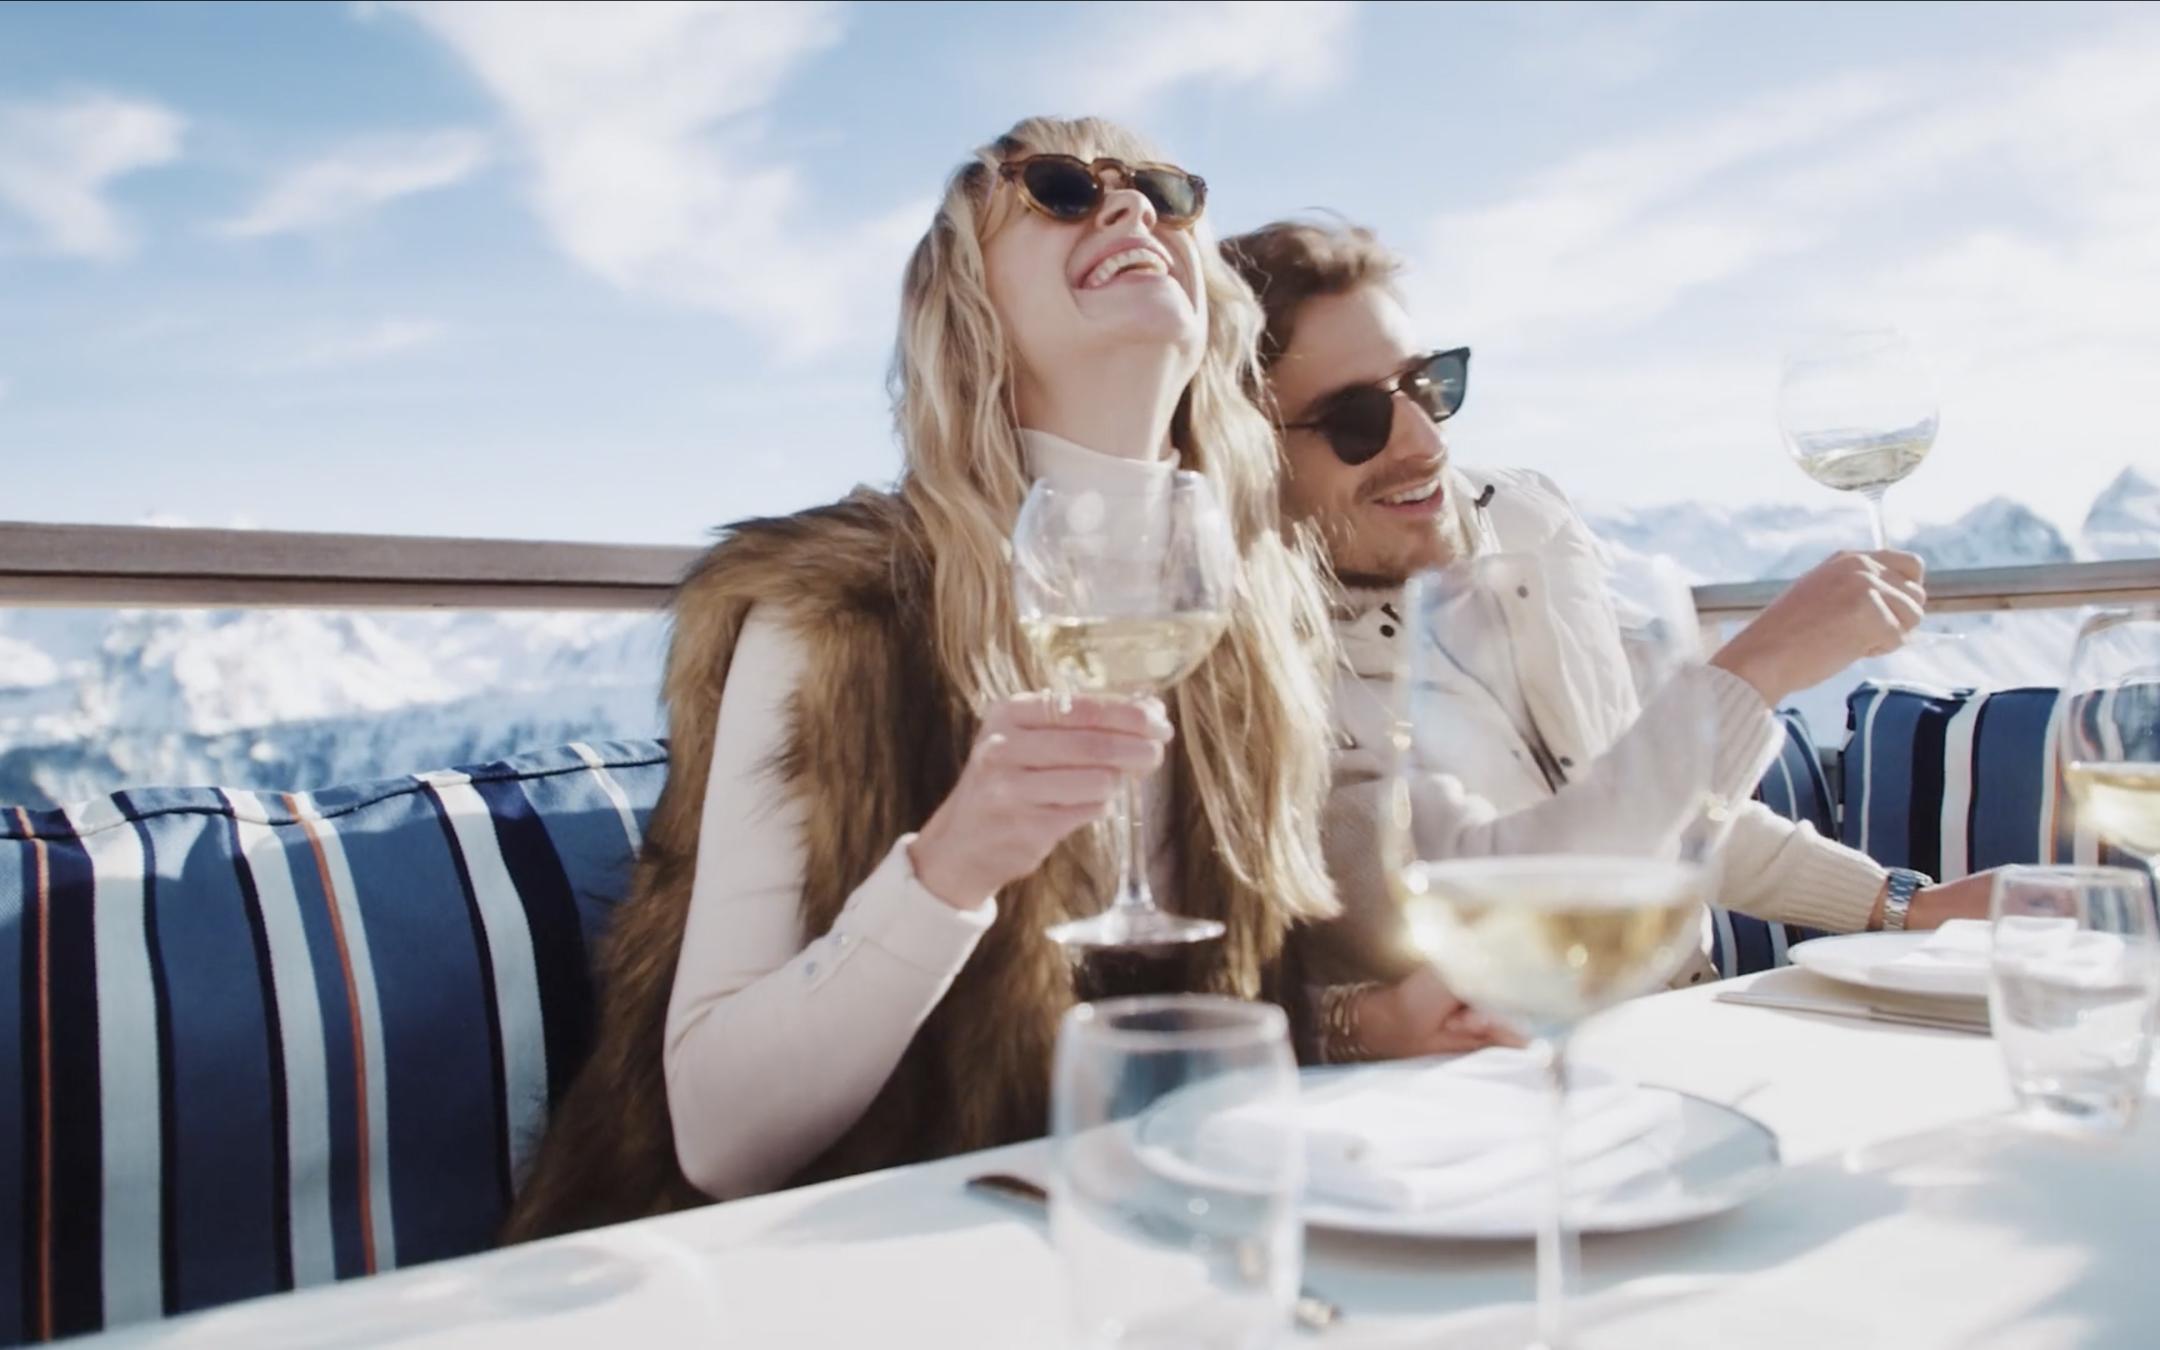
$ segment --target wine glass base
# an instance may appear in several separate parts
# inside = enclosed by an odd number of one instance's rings
[[[1218,939],[1226,933],[1226,926],[1220,921],[1169,914],[1155,909],[1122,909],[1114,907],[1099,914],[1055,925],[1047,931],[1052,940],[1069,949],[1108,948],[1171,948]]]

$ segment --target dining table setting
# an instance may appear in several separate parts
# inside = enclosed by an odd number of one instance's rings
[[[1772,1157],[1727,1159],[1745,1178],[1707,1212],[1638,1212],[1582,1236],[1572,1342],[1586,1346],[2149,1346],[2159,1305],[2147,1241],[2160,1205],[2160,1125],[2148,1109],[2108,1132],[2049,1131],[2022,1117],[2001,1048],[1981,1030],[1854,1017],[1878,991],[1790,968],[1631,1001],[1587,1023],[1574,1046],[1585,1092],[1619,1092],[1592,1116],[1635,1112],[1635,1144],[1676,1124],[1654,1101],[1667,1095],[1759,1124]],[[1072,1265],[1044,1203],[979,1180],[1006,1176],[1059,1193],[1057,1152],[1072,1141],[1038,1141],[754,1198],[117,1331],[89,1344],[105,1347],[289,1347],[514,1345],[529,1350],[605,1345],[716,1346],[1054,1347],[1074,1345]],[[1316,1190],[1298,1200],[1293,1302],[1269,1344],[1331,1346],[1522,1346],[1533,1328],[1528,1191],[1414,1207],[1355,1204]],[[1357,1127],[1356,1095],[1385,1107],[1375,1129],[1415,1099],[1444,1100],[1450,1088],[1415,1080],[1462,1072],[1467,1060],[1304,1072],[1311,1110]],[[1507,1112],[1509,1065],[1473,1084],[1495,1116]],[[1191,1259],[1189,1243],[1158,1244],[1162,1264]],[[1642,1189],[1643,1170],[1620,1165],[1616,1187]],[[1474,1118],[1451,1137],[1476,1150]],[[1807,1012],[1764,1003],[1775,998],[1823,1005]]]

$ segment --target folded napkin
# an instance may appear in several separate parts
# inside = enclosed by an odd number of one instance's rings
[[[2120,960],[2125,949],[2120,937],[2084,929],[2074,918],[2014,915],[2001,920],[2001,946],[2021,962],[2037,962],[2071,971],[2084,966],[2102,965]],[[1942,925],[1922,944],[1888,964],[1901,972],[1925,975],[1962,976],[1983,986],[1997,945],[1996,925],[1986,920],[1952,920]]]
[[[1354,1071],[1310,1089],[1294,1104],[1257,1104],[1226,1112],[1202,1126],[1200,1148],[1225,1157],[1279,1156],[1285,1131],[1295,1131],[1303,1137],[1310,1193],[1332,1201],[1390,1211],[1427,1211],[1478,1202],[1539,1176],[1546,1166],[1547,1091],[1541,1062],[1526,1051],[1493,1048],[1430,1067],[1385,1065]],[[1651,1142],[1631,1164],[1597,1168],[1599,1182],[1611,1185],[1663,1163],[1671,1152],[1652,1136],[1677,1134],[1679,1100],[1670,1094],[1641,1089],[1594,1070],[1571,1072],[1566,1143],[1571,1162],[1600,1159],[1629,1144]]]
[[[1885,964],[1899,971],[1922,975],[1971,976],[1984,980],[1989,964],[1993,943],[1993,924],[1987,920],[1951,920],[1943,924],[1912,950]]]

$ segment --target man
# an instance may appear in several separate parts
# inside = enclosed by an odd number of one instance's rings
[[[1315,975],[1332,980],[1379,973],[1398,982],[1366,990],[1360,1007],[1326,1010],[1355,1051],[1461,1050],[1484,1030],[1407,957],[1383,872],[1380,812],[1394,779],[1401,587],[1414,572],[1473,556],[1501,555],[1524,570],[1519,609],[1478,644],[1480,703],[1416,746],[1408,787],[1416,796],[1422,852],[1459,856],[1577,847],[1641,814],[1647,774],[1631,771],[1657,755],[1658,717],[1709,714],[1716,727],[1715,778],[1730,795],[1745,797],[1777,751],[1776,705],[1862,657],[1894,649],[1925,613],[1921,560],[1895,551],[1839,554],[1806,575],[1690,678],[1687,694],[1639,708],[1604,571],[1605,553],[1555,484],[1530,470],[1467,471],[1452,465],[1440,425],[1462,402],[1469,352],[1428,352],[1393,287],[1401,265],[1365,230],[1285,221],[1224,242],[1224,251],[1258,293],[1267,317],[1260,358],[1283,437],[1288,515],[1316,524],[1341,589],[1337,632],[1347,665],[1337,681],[1335,782],[1324,833],[1346,916],[1315,941]],[[1767,919],[1844,932],[1889,926],[1917,929],[1987,912],[1990,878],[1984,875],[1937,887],[1917,873],[1887,872],[1865,856],[1752,803],[1735,814],[1726,845],[1722,903]],[[1359,1036],[1363,1010],[1382,1015],[1385,1037]],[[1702,954],[1675,983],[1691,983],[1712,973]]]

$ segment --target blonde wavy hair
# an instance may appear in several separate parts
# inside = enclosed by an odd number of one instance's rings
[[[1336,912],[1317,832],[1328,784],[1330,628],[1313,541],[1286,533],[1279,512],[1277,447],[1271,424],[1251,399],[1262,314],[1249,288],[1221,257],[1203,222],[1195,224],[1208,311],[1207,348],[1173,418],[1172,439],[1182,465],[1210,478],[1236,533],[1244,565],[1227,632],[1206,661],[1173,692],[1181,755],[1231,871],[1294,918],[1320,918]],[[997,192],[1000,162],[1034,152],[1140,161],[1163,158],[1138,136],[1104,119],[1024,119],[953,173],[931,228],[908,261],[890,385],[907,464],[899,491],[919,520],[931,556],[934,645],[940,668],[961,701],[973,709],[1044,684],[1017,625],[1008,567],[1008,538],[1029,486],[1015,416],[1014,357],[988,293],[982,244],[1017,206],[1012,191]]]

